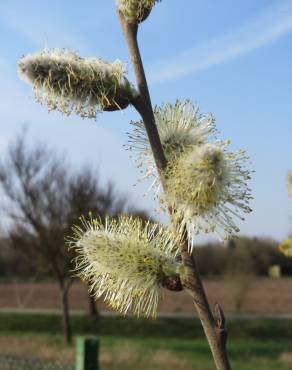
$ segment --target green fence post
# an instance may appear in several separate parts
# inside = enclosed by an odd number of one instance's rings
[[[98,353],[99,351],[99,341],[95,338],[77,337],[76,346],[76,370],[100,370],[99,365]]]

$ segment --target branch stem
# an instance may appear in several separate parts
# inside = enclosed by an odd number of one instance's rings
[[[226,350],[226,344],[227,334],[225,326],[225,320],[223,312],[220,306],[217,303],[214,308],[214,315],[212,312],[204,290],[199,271],[194,259],[188,251],[188,244],[187,233],[184,233],[184,242],[181,251],[181,255],[185,270],[185,275],[182,280],[183,286],[192,298],[199,318],[201,322],[211,350],[217,370],[231,370]],[[137,39],[138,29],[138,25],[129,23],[125,19],[121,13],[119,13],[119,18],[127,43],[136,78],[138,93],[131,103],[132,103],[141,116],[143,120],[160,177],[163,185],[163,170],[167,167],[167,162],[159,136],[156,124],[147,82]]]
[[[120,22],[127,42],[131,59],[134,69],[136,78],[138,94],[131,102],[140,114],[145,124],[145,126],[157,168],[160,174],[166,166],[166,160],[160,140],[156,125],[149,91],[144,69],[140,52],[137,39],[138,25],[127,22],[121,13],[119,13]]]

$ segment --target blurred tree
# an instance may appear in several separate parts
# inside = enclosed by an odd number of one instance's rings
[[[280,265],[283,275],[291,275],[292,267],[292,259],[287,257],[280,252],[277,247],[278,243],[273,240],[261,238],[253,238],[241,236],[241,237],[231,240],[226,247],[216,243],[209,243],[202,246],[196,250],[196,256],[202,275],[207,276],[224,276],[232,267],[237,268],[240,263],[246,265],[247,270],[251,269],[256,276],[268,276],[268,270],[271,265]]]
[[[28,279],[34,278],[38,275],[36,271],[36,267],[30,263],[26,263],[26,260],[24,261],[25,263],[19,263],[19,257],[17,251],[11,248],[10,240],[4,237],[0,239],[0,279],[10,280],[15,279],[27,280]]]
[[[255,276],[256,272],[256,253],[252,254],[253,250],[248,242],[251,239],[245,238],[240,238],[234,241],[234,245],[231,244],[227,253],[227,261],[225,273],[225,283],[227,287],[227,292],[233,304],[234,308],[236,312],[241,312],[252,282]]]
[[[207,244],[201,246],[197,248],[196,252],[196,256],[200,270],[200,273],[204,276],[212,277],[213,276],[223,275],[226,268],[227,262],[227,251],[225,247],[220,244],[207,243]]]
[[[105,188],[101,187],[96,174],[87,168],[72,173],[64,159],[42,145],[29,147],[24,135],[19,135],[9,148],[7,157],[0,163],[0,187],[5,196],[2,200],[1,208],[9,221],[8,234],[8,239],[11,246],[22,258],[23,264],[41,274],[48,274],[57,279],[60,290],[63,315],[63,324],[65,340],[69,343],[72,337],[69,314],[68,293],[73,281],[71,269],[72,252],[68,251],[64,244],[64,237],[69,234],[72,224],[76,223],[81,214],[86,214],[90,211],[95,216],[99,216],[103,220],[107,213],[114,216],[126,210],[127,204],[126,198],[117,194],[113,184],[108,184]],[[90,296],[89,305],[91,314],[96,314],[97,312],[94,300]]]

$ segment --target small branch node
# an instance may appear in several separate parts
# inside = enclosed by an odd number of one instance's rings
[[[225,330],[225,322],[226,322],[224,313],[221,307],[218,303],[215,303],[214,306],[213,311],[213,315],[218,329],[226,331]]]
[[[178,292],[183,290],[183,286],[179,275],[175,275],[173,276],[164,276],[162,279],[162,285],[165,289]]]

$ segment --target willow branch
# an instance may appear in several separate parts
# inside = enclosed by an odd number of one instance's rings
[[[154,115],[147,82],[137,39],[138,25],[129,23],[125,20],[122,14],[119,14],[121,25],[127,41],[131,59],[135,72],[138,94],[132,102],[132,103],[142,117],[144,122],[148,122],[145,126],[157,168],[160,174],[165,168],[167,163],[159,137]]]
[[[182,280],[182,285],[187,291],[193,299],[198,315],[202,323],[203,328],[211,349],[217,370],[231,370],[226,351],[226,342],[227,334],[225,326],[225,319],[221,307],[216,303],[213,315],[205,293],[198,269],[194,259],[188,252],[188,243],[187,234],[185,231],[184,236],[184,242],[181,248],[181,254],[185,272],[184,276]],[[137,39],[138,25],[128,23],[120,12],[119,18],[128,46],[136,78],[138,94],[132,103],[141,116],[145,126],[155,161],[163,185],[164,182],[162,173],[167,165],[167,161],[163,151],[156,124],[147,82]]]

